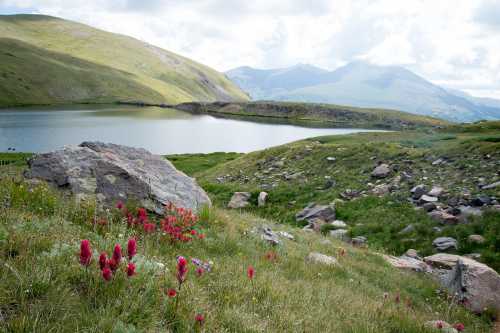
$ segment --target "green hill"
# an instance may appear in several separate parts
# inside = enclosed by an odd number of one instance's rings
[[[0,107],[16,105],[70,103],[107,103],[119,101],[174,104],[189,101],[245,100],[249,98],[222,74],[210,68],[170,52],[129,37],[103,31],[81,24],[53,17],[36,15],[0,16]]]

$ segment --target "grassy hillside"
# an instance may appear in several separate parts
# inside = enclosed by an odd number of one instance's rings
[[[94,102],[105,103],[120,101],[174,104],[189,101],[245,100],[249,98],[222,74],[212,69],[175,54],[132,38],[103,31],[78,23],[47,16],[35,15],[0,16],[0,106],[35,104],[70,103]]]
[[[397,130],[404,129],[412,129],[424,127],[436,127],[450,125],[446,121],[434,118],[406,113],[393,110],[351,107],[329,104],[302,103],[288,102],[238,102],[227,103],[223,102],[207,103],[198,103],[184,103],[176,106],[177,109],[199,113],[209,113],[222,116],[235,116],[273,118],[283,118],[288,121],[309,122],[322,126],[345,127],[376,128]]]
[[[452,304],[444,294],[436,292],[436,284],[422,275],[407,273],[392,268],[377,255],[363,249],[359,249],[284,225],[279,226],[250,214],[216,209],[203,211],[195,230],[206,237],[186,243],[172,243],[158,233],[146,235],[140,229],[128,228],[121,211],[98,212],[90,205],[77,206],[45,186],[24,183],[15,174],[23,168],[20,155],[3,155],[3,159],[12,161],[8,166],[11,176],[2,169],[0,184],[0,331],[11,332],[340,332],[392,332],[423,333],[436,331],[423,327],[427,320],[445,320],[451,323],[464,323],[467,332],[488,332],[490,325],[487,320],[470,314],[460,306]],[[109,281],[105,281],[98,267],[99,251],[111,252],[116,243],[127,249],[127,240],[132,237],[137,239],[138,254],[133,259],[136,265],[135,274],[127,279],[124,262]],[[180,290],[175,277],[177,255],[211,262],[211,270],[197,276],[194,265],[189,262],[187,277]],[[273,249],[251,231],[263,224],[291,233],[296,237]],[[312,250],[337,257],[339,264],[334,267],[308,263],[304,259]],[[94,252],[88,269],[79,263],[80,241],[88,239]],[[247,269],[251,265],[256,270],[253,279],[247,278]],[[171,288],[177,288],[177,295],[170,299],[165,292]],[[203,325],[197,324],[195,317],[198,313],[204,316]],[[93,224],[94,217],[107,223]]]
[[[315,138],[247,154],[230,162],[219,164],[212,168],[191,173],[210,194],[218,205],[225,207],[234,191],[248,191],[252,193],[252,205],[246,210],[264,217],[295,225],[295,214],[311,202],[326,204],[337,199],[338,217],[350,226],[351,236],[367,236],[370,246],[401,256],[408,248],[418,249],[423,256],[433,253],[432,240],[440,236],[451,236],[459,241],[458,253],[481,253],[481,259],[500,272],[500,212],[487,212],[465,224],[443,226],[434,221],[422,210],[417,210],[408,202],[411,187],[424,183],[429,189],[435,185],[441,186],[446,190],[441,202],[445,207],[448,200],[468,198],[484,195],[500,198],[500,187],[482,191],[480,185],[499,181],[500,149],[500,122],[488,122],[463,126],[454,126],[446,129],[380,133],[371,133]],[[371,172],[379,162],[389,163],[393,171],[387,179],[378,180],[371,177]],[[269,203],[264,207],[256,207],[257,195],[261,190],[269,193]],[[392,192],[382,196],[373,195],[374,186],[383,184],[392,187]],[[466,241],[470,234],[480,234],[487,240],[482,244],[472,244]],[[179,169],[184,169],[186,163],[197,164],[195,159],[173,161]],[[401,231],[411,223],[415,229],[402,237]],[[441,157],[445,162],[441,164],[432,164]],[[326,157],[334,157],[336,161],[329,161]],[[436,225],[440,227],[440,231],[435,230]]]

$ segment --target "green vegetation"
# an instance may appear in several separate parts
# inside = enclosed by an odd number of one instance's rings
[[[191,176],[201,171],[203,171],[225,162],[231,161],[243,155],[239,153],[234,153],[214,152],[216,153],[204,154],[191,154],[169,155],[165,157],[173,163],[175,167],[181,170],[188,175]]]
[[[133,102],[159,103],[172,104],[190,101],[242,100],[249,98],[223,75],[207,67],[180,56],[132,38],[95,29],[85,25],[48,16],[34,15],[0,16],[0,107],[21,105],[40,104],[97,103]]]
[[[444,204],[450,199],[483,194],[500,198],[500,189],[480,190],[478,186],[480,182],[492,183],[498,180],[498,165],[500,158],[500,143],[482,138],[492,136],[500,130],[500,122],[484,124],[468,125],[461,130],[457,126],[451,129],[358,134],[315,138],[247,154],[230,162],[221,164],[193,174],[209,193],[217,205],[225,207],[234,191],[248,191],[252,193],[252,204],[246,211],[284,223],[296,225],[295,214],[310,202],[327,203],[341,199],[337,204],[338,217],[350,226],[352,236],[367,235],[370,246],[398,255],[410,248],[415,248],[423,255],[433,254],[432,239],[441,236],[451,236],[459,241],[458,254],[480,253],[484,262],[500,272],[500,212],[487,212],[481,217],[469,217],[469,223],[456,226],[439,224],[408,202],[411,187],[423,183],[429,188],[435,185],[444,187],[446,192],[442,199]],[[387,179],[378,181],[370,176],[378,161],[388,163],[397,170]],[[377,197],[371,192],[376,184],[394,184],[394,191],[382,197]],[[268,203],[265,207],[256,207],[257,195],[261,191],[269,192]],[[467,235],[482,234],[486,239],[485,244],[471,244],[467,242]],[[416,229],[403,236],[399,232],[411,223]],[[435,165],[431,162],[443,157],[447,163]],[[411,174],[409,179],[404,178],[396,182],[396,175]],[[354,194],[355,200],[346,200],[342,195],[349,195],[349,190]],[[336,157],[334,162],[328,161],[326,157]],[[177,165],[181,170],[188,161]],[[199,156],[191,160],[195,165]],[[442,231],[433,230],[438,225]],[[477,131],[472,130],[476,125]]]
[[[436,293],[436,284],[423,276],[402,272],[391,267],[378,256],[363,249],[352,248],[334,240],[326,244],[320,234],[306,233],[290,226],[277,225],[249,214],[217,209],[203,212],[198,230],[206,235],[206,239],[187,243],[169,243],[157,233],[147,236],[136,229],[128,228],[119,211],[97,212],[91,204],[78,205],[43,185],[28,184],[15,177],[5,177],[0,180],[0,295],[1,332],[151,332],[164,331],[187,332],[195,330],[195,314],[204,314],[204,332],[393,332],[424,333],[433,331],[422,327],[426,321],[440,319],[453,323],[463,322],[468,332],[486,332],[490,325],[487,320],[471,314],[460,306],[452,304],[444,294]],[[129,279],[120,269],[111,281],[104,281],[97,266],[98,251],[111,252],[116,242],[125,247],[130,237],[137,237],[136,274]],[[174,311],[176,300],[165,296],[165,289],[175,287],[176,255],[213,262],[212,270],[197,278],[191,263],[187,279],[178,295],[178,308]],[[282,246],[273,249],[250,231],[260,224],[270,225],[276,230],[285,230],[295,235],[296,241],[286,240]],[[303,259],[311,250],[338,257],[339,266],[331,267],[307,263]],[[81,239],[88,239],[95,252],[89,268],[80,265],[78,254]],[[107,224],[99,226],[90,223],[95,215],[106,218]],[[250,281],[245,272],[250,264],[255,267],[255,277]],[[276,260],[265,259],[268,252],[276,254]],[[339,255],[340,248],[347,248],[344,256]]]
[[[296,102],[276,102],[235,102],[227,103],[223,102],[207,103],[184,103],[176,106],[177,109],[198,113],[208,113],[220,116],[224,116],[261,118],[267,121],[273,119],[285,119],[290,122],[326,127],[347,127],[368,128],[389,129],[393,130],[425,128],[447,126],[451,124],[446,121],[434,118],[394,110],[367,108],[361,108],[329,104],[300,103]]]

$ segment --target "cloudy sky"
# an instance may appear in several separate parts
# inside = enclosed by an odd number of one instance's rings
[[[0,0],[0,14],[37,13],[53,15],[85,23],[105,30],[126,34],[181,54],[223,71],[242,65],[264,68],[284,67],[300,63],[308,63],[328,69],[334,69],[352,60],[361,59],[378,64],[397,64],[408,68],[438,84],[464,90],[474,95],[500,98],[500,0],[292,0]]]

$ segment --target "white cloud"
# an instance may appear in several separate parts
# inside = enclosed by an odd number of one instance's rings
[[[435,82],[466,90],[473,94],[500,97],[500,0],[418,0],[410,1],[388,0],[314,0],[244,0],[142,0],[0,0],[0,12],[33,12],[58,16],[86,23],[99,28],[132,36],[186,56],[222,71],[242,65],[265,68],[289,66],[298,63],[309,63],[331,69],[356,59],[362,59],[381,64],[400,64]]]

